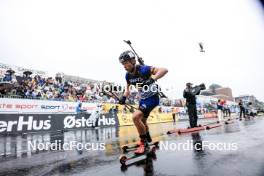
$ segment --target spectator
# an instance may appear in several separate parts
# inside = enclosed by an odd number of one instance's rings
[[[221,100],[219,98],[218,100],[217,107],[218,113],[217,114],[219,122],[220,121],[224,120],[223,119],[223,104]]]
[[[11,82],[12,79],[10,74],[5,74],[5,77],[3,79],[4,82]]]
[[[76,113],[78,114],[86,112],[86,110],[82,108],[82,102],[79,102],[76,108]]]
[[[8,70],[7,70],[3,79],[4,82],[10,82],[14,83],[17,82],[15,77],[14,74],[16,72],[11,69],[10,69]]]
[[[238,105],[239,105],[240,111],[240,115],[239,116],[241,121],[242,119],[242,113],[244,118],[245,118],[245,107],[242,101],[243,100],[240,100]]]

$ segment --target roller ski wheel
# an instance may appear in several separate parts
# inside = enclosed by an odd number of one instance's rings
[[[120,163],[122,166],[126,166],[127,157],[125,155],[121,155],[119,158]]]
[[[123,146],[122,149],[123,153],[127,153],[129,148],[128,146]]]

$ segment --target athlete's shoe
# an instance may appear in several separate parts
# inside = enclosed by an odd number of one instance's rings
[[[140,141],[139,146],[134,152],[137,156],[138,155],[142,154],[146,152],[147,149],[148,151],[148,145],[146,141]]]

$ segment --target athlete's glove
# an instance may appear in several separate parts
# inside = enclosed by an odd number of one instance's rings
[[[126,97],[124,96],[119,100],[119,104],[124,105],[126,101]]]
[[[143,85],[150,85],[154,83],[156,81],[152,78],[150,78],[148,79],[143,81]]]

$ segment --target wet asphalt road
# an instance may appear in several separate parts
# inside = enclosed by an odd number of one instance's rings
[[[254,176],[264,176],[264,154],[263,150],[264,142],[264,117],[261,116],[254,119],[240,121],[235,119],[234,123],[209,130],[191,134],[176,135],[174,134],[168,136],[166,133],[170,129],[188,126],[188,122],[179,122],[175,125],[168,123],[151,125],[150,130],[154,140],[160,140],[160,149],[156,151],[155,157],[149,157],[143,156],[137,159],[144,159],[124,169],[120,167],[119,158],[121,151],[120,146],[137,141],[137,135],[135,127],[107,128],[80,130],[59,133],[29,134],[25,136],[20,136],[0,137],[0,175],[80,175],[99,176],[112,175],[116,176],[121,175],[159,175],[163,176],[182,175],[192,176],[201,175],[231,175],[238,176],[243,175]],[[94,144],[95,150],[98,143],[105,143],[105,149],[96,151],[88,150],[53,151],[36,151],[28,148],[28,141],[37,141],[41,143],[56,141],[56,140],[66,144],[73,140],[85,144],[85,143]],[[199,120],[200,124],[204,124],[217,119],[210,120]],[[192,147],[197,143],[200,147],[196,150]],[[216,145],[221,147],[216,149]],[[224,151],[223,145],[226,147]]]

